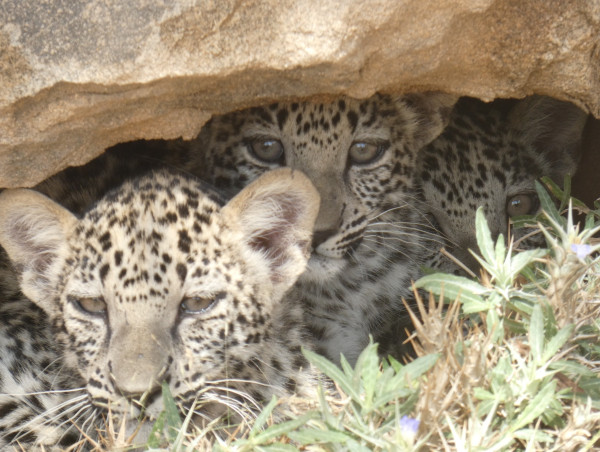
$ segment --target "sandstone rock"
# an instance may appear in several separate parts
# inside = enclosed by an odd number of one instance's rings
[[[364,98],[377,91],[441,90],[488,99],[539,93],[570,100],[600,117],[600,3],[596,0],[332,0],[325,2],[302,0],[83,0],[2,0],[0,10],[0,187],[31,185],[66,166],[84,163],[114,143],[142,138],[192,138],[211,114],[285,98],[343,94]]]

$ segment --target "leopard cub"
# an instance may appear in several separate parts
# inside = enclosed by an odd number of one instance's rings
[[[464,98],[457,103],[450,117],[450,122],[442,134],[420,152],[417,162],[420,184],[428,208],[435,217],[443,234],[448,240],[447,248],[462,262],[476,272],[479,265],[468,250],[477,250],[475,231],[475,211],[482,205],[492,234],[496,237],[502,233],[506,238],[511,219],[519,216],[536,214],[540,206],[535,190],[535,180],[547,175],[561,185],[565,174],[574,174],[579,157],[583,130],[588,116],[575,105],[543,96],[532,96],[522,100],[497,100],[487,104],[476,99]],[[523,248],[541,246],[545,243],[540,233],[524,241],[520,240],[531,230],[521,229],[510,233]],[[448,263],[439,259],[430,266],[447,269]]]
[[[305,341],[300,304],[283,296],[306,267],[314,224],[319,206],[319,195],[307,178],[297,170],[281,169],[263,175],[223,206],[218,194],[194,178],[171,171],[159,171],[126,183],[108,194],[80,218],[43,195],[27,189],[8,190],[0,194],[0,242],[12,263],[0,259],[0,447],[68,447],[103,430],[108,413],[135,430],[139,418],[154,419],[164,409],[160,386],[166,383],[185,413],[194,408],[193,422],[215,418],[227,409],[241,414],[276,395],[309,395],[314,387],[313,375],[300,350]],[[140,429],[147,434],[148,422]]]

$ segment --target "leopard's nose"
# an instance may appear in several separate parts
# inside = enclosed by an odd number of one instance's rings
[[[335,229],[326,229],[328,230],[316,231],[313,234],[313,238],[312,243],[313,249],[315,249],[321,244],[334,235],[338,231]]]

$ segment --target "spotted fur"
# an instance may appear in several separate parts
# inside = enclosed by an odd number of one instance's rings
[[[442,134],[419,154],[418,167],[420,182],[426,202],[448,240],[446,247],[460,260],[474,270],[478,265],[468,250],[477,250],[475,235],[475,212],[479,206],[483,206],[489,226],[495,238],[501,233],[507,235],[510,217],[516,215],[535,214],[540,207],[533,183],[542,176],[549,176],[562,185],[564,175],[574,173],[578,161],[583,128],[586,121],[586,114],[572,104],[540,96],[534,96],[521,101],[500,100],[487,104],[478,100],[466,98],[460,100],[453,111],[448,126]],[[516,239],[531,231],[523,229],[513,232]],[[527,246],[542,245],[544,240],[528,240]],[[447,269],[451,267],[439,260],[433,265]]]
[[[221,196],[194,178],[170,171],[157,172],[129,182],[111,192],[79,218],[41,194],[28,190],[8,190],[0,194],[0,241],[15,267],[1,267],[0,343],[3,349],[0,358],[0,447],[19,444],[39,447],[72,445],[81,438],[80,431],[94,438],[109,410],[118,419],[125,419],[133,430],[144,405],[144,415],[153,420],[162,409],[161,382],[165,381],[185,412],[197,401],[195,421],[214,418],[230,406],[233,412],[255,411],[273,395],[312,394],[315,382],[300,347],[307,344],[299,303],[283,295],[306,267],[312,231],[319,204],[318,193],[302,173],[283,169],[263,175],[222,207]]]
[[[320,352],[339,362],[341,352],[352,364],[367,343],[369,334],[381,340],[390,326],[406,321],[401,297],[411,296],[411,280],[418,278],[427,253],[438,248],[439,237],[431,229],[417,197],[415,166],[418,151],[438,135],[446,124],[455,98],[446,94],[431,93],[393,96],[376,95],[366,100],[343,98],[328,102],[283,103],[249,109],[213,118],[193,142],[172,142],[162,150],[155,142],[120,146],[85,168],[73,168],[41,184],[38,189],[78,212],[118,181],[154,166],[166,165],[181,168],[213,184],[232,196],[266,171],[284,166],[304,171],[319,191],[322,202],[315,228],[312,256],[306,271],[294,289],[294,295],[302,300],[307,323]]]
[[[428,250],[437,247],[437,236],[431,236],[417,196],[415,166],[418,151],[442,132],[455,99],[445,94],[430,93],[396,96],[377,95],[366,100],[346,98],[325,102],[279,103],[214,117],[190,146],[188,170],[234,193],[266,171],[283,166],[303,171],[318,189],[322,201],[315,227],[312,253],[307,269],[293,289],[294,295],[302,300],[307,322],[320,352],[337,362],[342,354],[352,364],[368,342],[369,335],[382,340],[389,328],[405,320],[402,299],[411,295],[411,281],[418,278],[423,259]]]

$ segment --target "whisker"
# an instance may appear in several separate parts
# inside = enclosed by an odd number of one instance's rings
[[[90,406],[86,403],[81,406],[78,411],[74,415],[60,423],[57,427],[61,428],[66,425],[71,424],[70,428],[71,427],[76,427],[79,431],[83,430],[79,426],[79,420],[81,416],[84,416],[90,412]],[[66,428],[61,438],[69,432]],[[88,417],[88,421],[90,420]],[[80,436],[81,439],[81,433]]]
[[[434,242],[442,245],[446,245],[448,243],[437,235],[432,233],[426,233],[420,234],[408,231],[397,231],[375,230],[367,230],[371,234],[379,234],[384,237],[387,236],[400,236],[413,237],[419,239],[423,238],[425,240],[417,240],[416,242],[422,241],[426,243]]]
[[[408,204],[404,204],[406,205],[393,207],[379,213],[372,217],[371,217],[369,221],[371,221],[375,220],[380,217],[396,210],[399,210],[409,206]]]
[[[395,232],[400,234],[404,231],[415,231],[419,233],[419,235],[426,237],[433,237],[443,241],[443,242],[454,246],[458,246],[456,242],[449,238],[442,232],[434,228],[433,229],[425,225],[424,228],[406,226],[403,222],[380,222],[369,225],[367,229],[372,232],[391,233]],[[394,228],[394,230],[372,230],[372,226],[390,226]],[[414,225],[419,225],[419,223],[411,223]]]
[[[416,206],[408,204],[404,204],[404,205],[391,208],[372,216],[369,220],[367,228],[371,228],[373,226],[390,226],[395,228],[416,230],[423,234],[430,234],[439,237],[447,243],[453,246],[458,246],[456,242],[455,242],[442,231],[440,229],[438,225],[432,221],[430,212],[421,212],[417,207],[417,210],[422,221],[399,220],[375,221],[385,214],[398,210],[402,208],[409,207],[414,210]]]
[[[364,246],[369,250],[371,251],[388,262],[388,263],[393,265],[395,262],[386,256],[375,249],[365,244]],[[400,250],[395,250],[409,259],[412,259]],[[365,242],[368,241],[375,242],[373,243],[378,243],[378,242],[372,239],[366,239]]]
[[[384,241],[393,241],[398,242],[409,245],[426,250],[431,251],[431,246],[429,246],[433,241],[429,240],[427,244],[416,241],[412,241],[400,238],[401,237],[387,237]],[[379,236],[370,235],[366,235],[362,238],[367,238],[371,239],[379,237]],[[434,242],[439,245],[443,246],[446,244],[443,242]],[[409,234],[408,237],[412,237]]]
[[[72,389],[60,389],[44,391],[29,392],[17,393],[2,393],[6,396],[17,397],[24,397],[38,395],[45,395],[62,394],[67,393],[84,391],[86,388],[76,388]],[[86,395],[82,395],[81,397],[86,397]]]
[[[219,394],[209,392],[203,395],[203,400],[214,402],[224,406],[230,409],[236,413],[244,423],[248,425],[256,416],[256,414],[250,410],[243,404],[238,400],[234,398],[229,397]]]
[[[74,418],[76,419],[82,409],[86,409],[86,403],[87,395],[83,395],[66,400],[61,403],[56,405],[45,411],[36,415],[25,423],[20,425],[18,430],[15,431],[16,435],[13,441],[17,441],[30,432],[32,426],[38,425],[50,427],[58,431],[67,423],[71,422],[70,419]],[[73,417],[65,419],[65,415],[76,410],[78,411]],[[66,429],[61,437],[67,433]],[[54,423],[60,421],[57,425]]]
[[[94,421],[96,421],[98,417],[98,408],[97,408],[92,405],[90,408],[88,418],[81,424],[80,428],[85,434],[89,436],[89,430],[94,427]]]
[[[385,246],[387,248],[404,256],[407,260],[415,265],[420,265],[421,263],[417,261],[411,256],[409,255],[400,248],[392,247],[391,244],[383,242],[383,244],[371,238],[367,238],[363,241],[375,243],[381,246]],[[363,245],[368,249],[385,259],[388,263],[393,264],[397,262],[386,257],[373,248],[366,245]]]
[[[245,392],[240,390],[229,387],[215,386],[210,386],[210,389],[214,389],[219,390],[225,392],[230,392],[239,396],[254,406],[259,411],[262,407],[252,396]]]

